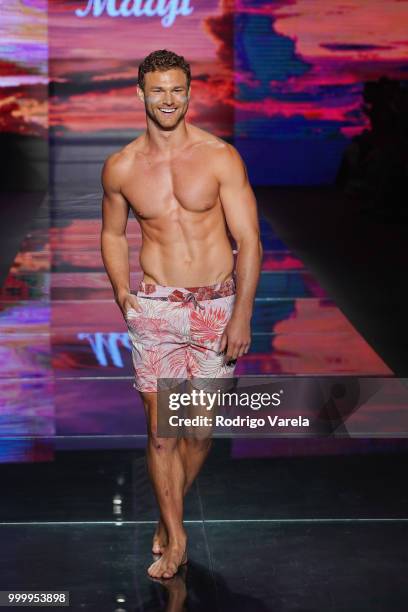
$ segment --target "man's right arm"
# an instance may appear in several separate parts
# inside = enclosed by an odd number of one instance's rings
[[[130,292],[129,253],[126,232],[129,210],[129,204],[121,192],[120,186],[121,178],[121,170],[116,153],[106,160],[102,173],[102,184],[104,192],[102,206],[101,250],[103,262],[114,292],[115,298],[124,316],[129,308],[140,310],[137,300]]]

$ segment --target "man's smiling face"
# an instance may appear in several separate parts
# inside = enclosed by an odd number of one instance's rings
[[[186,75],[182,69],[177,68],[164,71],[155,71],[146,73],[144,83],[144,91],[138,86],[138,94],[140,99],[144,102],[147,116],[153,121],[163,130],[173,130],[184,117],[188,109],[190,91],[187,88],[187,79]]]

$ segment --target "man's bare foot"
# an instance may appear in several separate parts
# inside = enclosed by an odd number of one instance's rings
[[[152,549],[153,554],[163,554],[164,550],[168,543],[167,531],[165,526],[160,516],[153,538],[153,542]]]
[[[184,541],[174,544],[169,543],[160,558],[149,566],[148,573],[152,578],[172,578],[177,572],[180,566],[187,563],[186,542],[186,537]]]

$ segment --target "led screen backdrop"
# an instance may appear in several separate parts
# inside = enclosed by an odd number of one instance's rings
[[[406,20],[408,3],[397,0],[281,0],[277,1],[177,0],[53,0],[49,5],[49,48],[52,91],[51,124],[57,135],[131,137],[144,126],[143,110],[135,97],[135,79],[138,61],[154,49],[169,48],[185,56],[192,63],[193,79],[192,100],[189,121],[234,141],[246,160],[253,183],[270,184],[315,184],[333,181],[348,138],[361,131],[365,124],[361,97],[363,81],[385,75],[404,80],[408,70]]]
[[[282,0],[274,2],[243,2],[236,6],[234,45],[235,71],[237,86],[235,105],[235,139],[251,170],[253,181],[268,184],[304,184],[330,182],[334,179],[347,138],[361,131],[366,121],[362,112],[362,85],[365,80],[376,79],[382,75],[400,79],[406,78],[408,66],[407,3],[394,0]]]
[[[0,132],[30,135],[46,136],[48,123],[47,106],[48,89],[47,40],[47,5],[45,0],[2,0],[0,4]]]
[[[136,79],[138,62],[154,49],[167,48],[184,55],[191,64],[194,77],[194,94],[189,113],[189,120],[222,136],[233,137],[233,120],[232,26],[228,36],[227,53],[222,53],[218,30],[223,31],[223,13],[216,0],[160,0],[136,2],[70,2],[55,0],[49,4],[49,41],[51,92],[50,122],[56,135],[68,137],[79,134],[90,137],[109,136],[131,139],[145,126],[144,109],[136,98]],[[124,16],[124,6],[144,6],[147,12],[146,4],[151,5],[151,16]],[[173,14],[171,22],[167,12],[163,18],[156,14],[161,5],[170,10],[173,5],[186,14]],[[122,6],[123,11],[113,11],[112,6]]]
[[[11,0],[1,4],[1,59],[0,130],[41,135],[47,127],[46,85],[47,79],[47,51],[46,26],[48,5],[48,46],[51,100],[50,121],[54,136],[69,138],[116,138],[119,143],[135,136],[144,126],[143,110],[135,99],[135,80],[138,61],[155,48],[168,48],[184,55],[191,62],[193,71],[193,96],[189,119],[200,126],[235,142],[247,162],[252,181],[259,184],[316,184],[333,181],[342,152],[349,138],[362,130],[365,124],[361,95],[363,82],[385,76],[405,80],[408,68],[407,3],[399,0],[279,0],[266,2],[250,0],[50,0]]]

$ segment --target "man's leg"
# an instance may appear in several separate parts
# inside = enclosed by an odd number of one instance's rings
[[[183,492],[184,497],[194,481],[200,470],[210,450],[212,441],[210,438],[204,440],[191,438],[181,438],[177,441],[179,451],[183,465],[185,477]],[[152,551],[156,554],[162,554],[168,542],[167,530],[161,515],[153,538],[153,544]]]
[[[185,496],[198,474],[210,450],[212,442],[211,436],[212,428],[204,426],[194,426],[189,429],[189,436],[183,437],[178,439],[178,446],[184,469],[185,477],[183,492],[183,496]],[[168,542],[167,530],[161,516],[154,535],[152,551],[156,554],[162,554]],[[186,409],[185,416],[192,418],[196,416],[207,416],[206,405],[201,406],[196,406],[190,410]],[[188,390],[194,388],[190,386]]]
[[[183,524],[183,494],[185,483],[185,474],[182,460],[176,438],[159,438],[157,434],[157,393],[142,393],[147,419],[148,435],[147,454],[146,452],[148,470],[154,489],[160,510],[160,513],[168,534],[168,543],[161,558],[148,568],[149,575],[156,578],[170,578],[177,572],[179,565],[187,559],[185,555],[187,539]]]
[[[212,442],[212,426],[200,425],[196,425],[186,428],[187,435],[179,440],[179,446],[185,470],[186,479],[185,480],[184,495],[192,484],[199,472],[209,452]],[[207,406],[205,400],[197,405],[193,405],[186,409],[186,417],[193,419],[197,417],[208,417]],[[195,389],[189,380],[188,389],[190,393]]]

